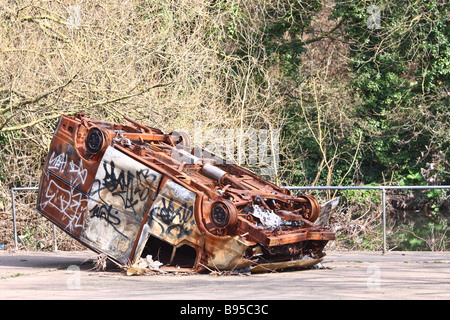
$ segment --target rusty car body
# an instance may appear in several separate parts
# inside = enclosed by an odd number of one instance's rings
[[[165,134],[160,130],[145,126],[125,116],[127,123],[117,123],[87,119],[83,115],[71,116],[61,115],[42,171],[37,206],[37,210],[65,232],[93,251],[104,254],[111,260],[122,265],[131,265],[146,255],[151,255],[165,265],[186,267],[195,272],[203,270],[233,270],[249,268],[253,272],[310,266],[319,263],[324,255],[323,250],[328,241],[335,239],[335,234],[325,227],[314,224],[323,208],[312,195],[293,196],[290,192],[235,164],[229,163],[203,150],[189,147],[189,137],[184,134]]]

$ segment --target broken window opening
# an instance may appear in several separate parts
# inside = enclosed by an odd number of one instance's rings
[[[156,260],[162,263],[163,265],[178,266],[181,268],[193,268],[197,257],[197,253],[195,249],[188,245],[183,245],[177,248],[170,244],[154,236],[150,236],[140,257],[146,257],[147,255],[151,255],[153,260]]]
[[[175,249],[176,250],[172,263],[170,264],[174,266],[178,266],[181,268],[194,268],[197,255],[197,254],[196,250],[192,247],[188,245],[182,245],[182,246]]]

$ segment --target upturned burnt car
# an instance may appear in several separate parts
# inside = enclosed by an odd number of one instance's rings
[[[197,272],[204,270],[228,270],[249,269],[253,272],[311,266],[319,263],[324,255],[323,250],[328,241],[335,239],[335,234],[325,227],[314,223],[324,207],[311,195],[292,196],[289,190],[278,186],[242,167],[224,160],[203,150],[190,147],[188,135],[181,133],[164,134],[161,130],[143,125],[125,116],[125,124],[87,119],[83,115],[71,116],[61,115],[42,172],[36,209],[57,226],[91,250],[105,255],[111,260],[122,265],[132,265],[142,257],[151,255],[165,266],[179,266]]]

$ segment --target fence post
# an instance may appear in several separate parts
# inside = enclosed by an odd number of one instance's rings
[[[17,231],[16,222],[15,205],[15,199],[14,188],[11,189],[12,204],[13,218],[13,222],[14,236],[15,250],[19,249],[18,248]]]
[[[57,252],[58,251],[57,244],[56,229],[56,227],[54,223],[53,225],[53,230],[54,246],[54,252]]]

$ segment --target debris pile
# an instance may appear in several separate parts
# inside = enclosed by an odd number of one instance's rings
[[[165,271],[160,270],[160,266],[164,265],[161,262],[153,260],[151,255],[147,255],[145,258],[141,258],[132,265],[131,267],[127,268],[127,274],[128,276],[135,275],[140,275],[156,273],[165,273]]]
[[[257,205],[252,205],[253,210],[250,214],[259,219],[262,225],[266,230],[273,231],[279,229],[280,229],[282,222],[281,218],[272,211],[274,210],[265,210],[261,208],[261,207]]]

